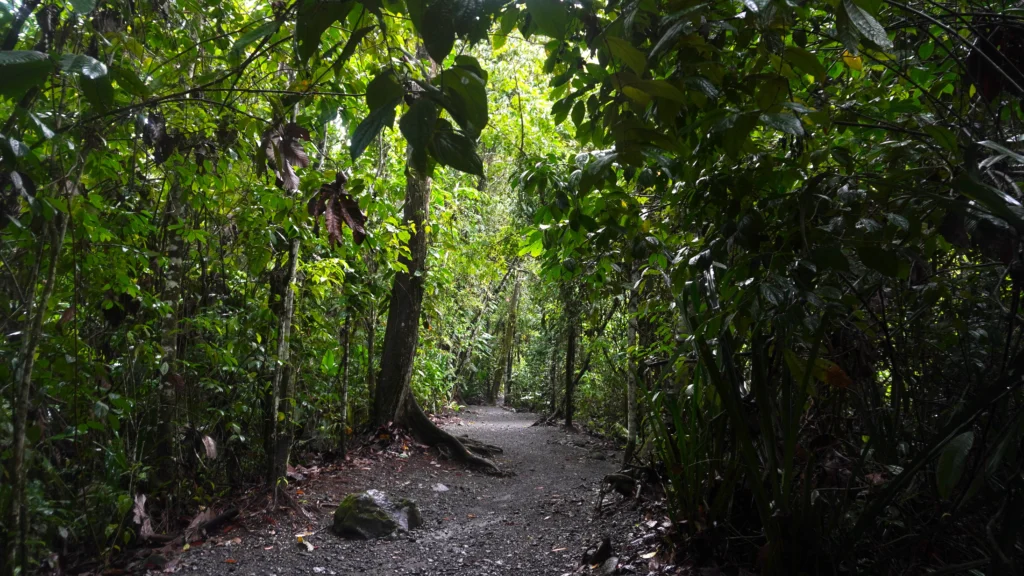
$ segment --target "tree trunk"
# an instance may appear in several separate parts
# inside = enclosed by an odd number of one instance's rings
[[[552,417],[557,417],[558,413],[558,404],[557,400],[558,394],[558,376],[559,343],[557,338],[552,338],[550,354],[549,384],[550,388],[549,401],[549,410]]]
[[[56,270],[69,219],[59,211],[50,224],[49,262],[41,293],[36,300],[34,296],[42,250],[38,251],[31,278],[32,282],[28,286],[31,291],[26,304],[26,316],[28,328],[25,332],[15,372],[15,398],[13,424],[12,470],[13,474],[8,515],[8,548],[5,552],[5,566],[0,573],[13,574],[17,566],[21,567],[21,574],[27,573],[27,532],[28,524],[26,441],[28,413],[31,400],[31,386],[36,353],[56,281]]]
[[[342,361],[340,366],[341,374],[341,385],[339,393],[340,401],[340,432],[339,453],[342,458],[346,458],[347,450],[346,446],[348,435],[347,429],[348,425],[349,365],[351,332],[350,328],[351,316],[351,308],[347,314],[341,336],[343,353]]]
[[[575,364],[577,319],[569,316],[568,323],[565,368],[565,425],[570,428],[573,426],[575,381],[574,368]]]
[[[516,330],[520,282],[518,277],[514,285],[509,311],[509,319],[506,329],[506,357],[503,376],[504,382],[504,399],[503,403],[506,405],[511,397],[511,386],[514,345]]]
[[[634,456],[636,445],[638,418],[637,391],[637,375],[639,371],[637,344],[637,316],[639,295],[635,287],[639,278],[636,265],[631,265],[631,284],[634,288],[630,291],[627,320],[627,367],[626,371],[627,389],[627,441],[623,456],[623,466],[628,465]]]
[[[489,461],[473,454],[456,438],[434,425],[418,405],[412,393],[410,384],[417,345],[426,271],[427,241],[425,226],[428,216],[431,184],[430,175],[415,168],[412,146],[407,146],[406,195],[404,210],[404,221],[411,229],[409,244],[409,257],[401,257],[400,262],[406,266],[407,271],[396,273],[393,284],[381,360],[382,367],[374,401],[375,409],[375,423],[385,425],[392,421],[404,425],[422,442],[446,446],[453,458],[497,472],[497,467]]]
[[[266,461],[266,480],[269,485],[275,485],[278,480],[286,475],[292,437],[291,432],[293,399],[295,386],[290,363],[290,336],[295,304],[295,294],[292,288],[296,275],[300,243],[299,236],[290,240],[290,248],[287,261],[273,272],[271,298],[280,298],[280,304],[273,302],[272,307],[279,307],[278,316],[278,333],[275,368],[267,403],[269,409],[265,415],[268,432],[265,439]]]
[[[163,297],[169,309],[160,322],[161,344],[162,354],[160,368],[161,375],[159,393],[159,419],[156,445],[159,479],[162,484],[171,484],[177,476],[175,430],[177,402],[177,390],[183,381],[183,377],[177,370],[178,317],[183,265],[183,245],[177,226],[183,219],[182,187],[176,178],[171,185],[165,205],[163,228],[165,232],[164,249],[168,262],[165,278]]]
[[[366,348],[367,352],[366,367],[366,380],[368,393],[367,410],[367,417],[370,422],[375,421],[375,412],[374,405],[376,393],[376,381],[375,356],[376,314],[375,310],[370,312],[369,316],[364,323],[364,328],[366,339]]]

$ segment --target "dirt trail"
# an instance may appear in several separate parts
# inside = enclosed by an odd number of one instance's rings
[[[474,407],[462,416],[463,425],[449,427],[450,431],[503,447],[505,452],[495,457],[500,467],[515,474],[504,478],[475,473],[426,453],[380,461],[366,467],[347,466],[336,474],[322,477],[303,487],[301,494],[316,517],[306,524],[272,526],[256,518],[246,523],[250,530],[238,530],[238,542],[220,546],[208,544],[187,553],[179,560],[179,572],[206,574],[284,575],[303,574],[467,574],[479,575],[520,574],[557,575],[576,570],[583,550],[606,534],[623,539],[629,528],[612,525],[622,517],[596,519],[594,512],[601,478],[617,469],[619,454],[587,436],[548,426],[530,427],[537,416],[489,407]],[[347,493],[377,487],[394,497],[407,497],[419,502],[426,526],[398,539],[366,542],[342,540],[329,531],[334,506]],[[294,534],[307,530],[315,532],[306,539],[316,547],[310,552],[300,548]]]

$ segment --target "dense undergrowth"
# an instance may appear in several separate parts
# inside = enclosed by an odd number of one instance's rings
[[[175,533],[194,511],[256,484],[276,485],[288,462],[309,453],[343,455],[347,439],[392,418],[379,412],[393,340],[412,330],[417,344],[404,381],[427,411],[456,409],[468,402],[501,402],[588,426],[624,443],[627,466],[666,485],[679,562],[717,560],[769,573],[1021,573],[1019,519],[1024,510],[1021,317],[1024,52],[1024,8],[1015,3],[871,0],[602,2],[421,0],[267,3],[37,1],[0,7],[0,157],[0,464],[0,535],[4,574],[70,567],[87,558],[107,560],[151,536],[131,519],[142,494],[156,533]],[[396,330],[385,329],[402,280],[422,290],[421,307]],[[414,190],[426,191],[425,214],[409,213]]]

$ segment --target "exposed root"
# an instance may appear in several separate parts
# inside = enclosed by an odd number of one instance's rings
[[[457,438],[466,448],[475,453],[486,458],[488,458],[496,454],[500,454],[505,451],[499,446],[484,443],[468,437],[467,435],[462,435]]]
[[[419,441],[429,445],[435,446],[444,451],[454,460],[461,462],[490,474],[503,475],[503,471],[485,457],[475,454],[459,439],[435,425],[412,398],[408,398],[404,403],[400,420]],[[474,446],[483,447],[488,445],[473,441]],[[488,457],[496,452],[487,453]]]

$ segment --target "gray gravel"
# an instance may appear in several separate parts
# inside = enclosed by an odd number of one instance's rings
[[[623,544],[633,519],[626,514],[597,519],[594,513],[601,477],[616,470],[619,454],[585,435],[546,426],[530,427],[537,417],[532,414],[514,413],[491,407],[474,407],[462,416],[463,426],[449,426],[449,431],[501,446],[506,451],[495,458],[501,468],[515,473],[507,477],[495,477],[472,472],[436,457],[436,452],[415,451],[409,458],[392,458],[370,463],[358,461],[305,484],[299,497],[316,516],[312,520],[270,523],[260,515],[245,521],[248,530],[238,529],[183,554],[176,564],[178,573],[259,575],[356,574],[392,574],[559,575],[577,570],[583,551],[609,533],[615,546]],[[347,493],[376,487],[397,498],[411,498],[419,503],[426,526],[395,539],[366,542],[341,540],[329,531],[334,504]],[[315,547],[311,552],[296,542],[296,533],[314,532],[303,538]]]

